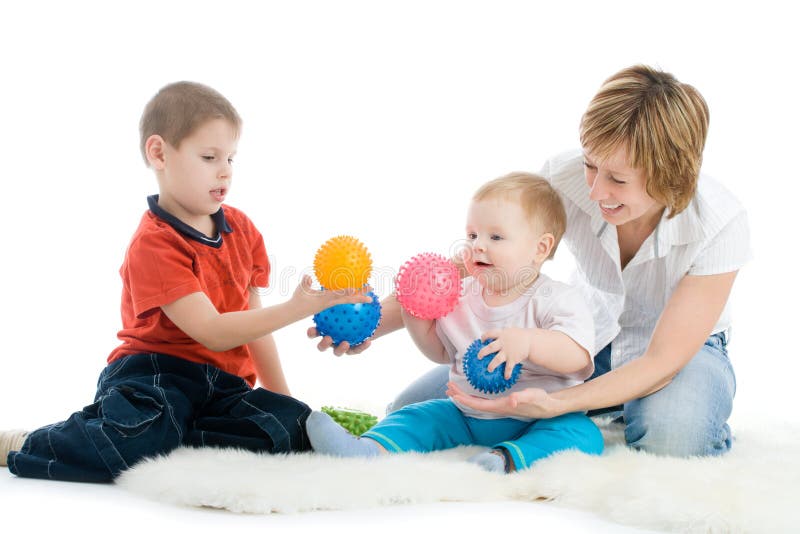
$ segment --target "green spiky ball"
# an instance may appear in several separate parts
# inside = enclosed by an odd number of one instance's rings
[[[377,417],[368,413],[356,410],[341,408],[335,408],[328,406],[324,406],[320,409],[332,418],[340,425],[353,435],[359,436],[374,426],[378,421]]]

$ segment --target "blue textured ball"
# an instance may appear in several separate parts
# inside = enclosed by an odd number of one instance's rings
[[[477,356],[479,351],[495,339],[488,339],[484,342],[477,338],[467,349],[463,358],[463,369],[468,381],[473,388],[484,393],[495,394],[504,391],[509,388],[518,380],[522,364],[515,365],[511,378],[507,380],[504,375],[506,367],[505,361],[491,373],[487,370],[489,364],[497,353],[492,353],[479,360]]]
[[[381,315],[381,306],[377,296],[372,292],[367,293],[372,299],[371,303],[341,304],[324,310],[313,317],[318,332],[324,336],[330,336],[336,345],[346,340],[352,347],[361,344],[374,333],[380,321]]]

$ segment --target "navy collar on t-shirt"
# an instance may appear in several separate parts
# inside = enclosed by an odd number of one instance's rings
[[[158,205],[159,195],[155,194],[147,197],[148,205],[151,212],[158,217],[166,222],[177,231],[189,238],[211,247],[218,248],[222,246],[222,233],[230,233],[233,231],[226,220],[223,208],[221,208],[211,216],[218,231],[216,238],[212,239],[172,215]]]

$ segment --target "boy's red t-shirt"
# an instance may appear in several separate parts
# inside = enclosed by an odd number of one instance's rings
[[[221,237],[216,241],[190,237],[192,229],[186,227],[183,233],[177,229],[183,224],[176,220],[170,222],[156,215],[152,209],[158,209],[151,201],[151,210],[144,214],[127,250],[120,272],[123,283],[121,311],[123,328],[117,333],[122,342],[108,357],[109,363],[131,354],[146,353],[160,353],[199,363],[212,365],[230,374],[239,376],[254,386],[256,379],[255,369],[248,346],[244,345],[224,352],[211,351],[181,331],[162,311],[160,307],[199,290],[205,293],[220,313],[246,310],[249,306],[249,287],[267,287],[270,268],[262,236],[244,213],[229,206],[224,206],[221,214],[214,214]]]

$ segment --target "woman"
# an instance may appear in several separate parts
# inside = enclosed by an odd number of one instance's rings
[[[548,161],[541,172],[562,195],[569,220],[564,240],[578,264],[573,283],[581,288],[594,313],[596,336],[595,374],[584,384],[557,391],[530,389],[497,399],[483,399],[467,395],[453,385],[447,386],[447,367],[434,369],[405,390],[389,408],[446,395],[473,409],[544,419],[575,411],[622,413],[628,445],[656,454],[676,456],[714,455],[726,452],[731,446],[731,433],[727,423],[735,390],[735,376],[726,352],[731,320],[727,303],[738,269],[750,259],[748,220],[744,208],[721,184],[699,174],[708,125],[708,109],[701,95],[691,86],[678,82],[672,75],[644,66],[635,66],[620,71],[605,82],[583,115],[580,127],[581,152],[559,156]],[[388,298],[380,336],[402,326],[396,302]],[[350,349],[345,344],[334,349],[338,355]],[[329,338],[319,344],[321,351],[331,346]]]

